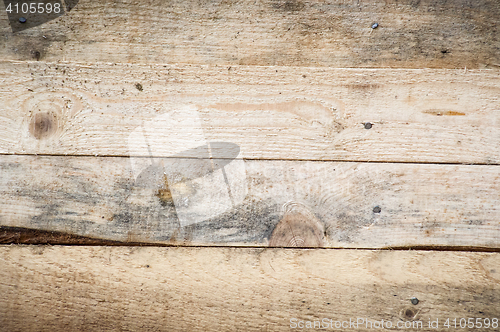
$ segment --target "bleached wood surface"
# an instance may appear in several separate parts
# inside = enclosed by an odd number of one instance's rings
[[[187,109],[196,115],[199,131],[206,141],[230,142],[239,146],[241,159],[322,160],[498,164],[500,160],[500,72],[495,70],[467,70],[339,69],[287,67],[168,65],[132,65],[14,62],[0,63],[0,153],[15,154],[86,155],[122,156],[139,155],[170,156],[182,151],[182,147],[191,144],[193,131],[181,133],[191,127],[169,127],[157,119],[164,117],[183,117]],[[158,127],[145,136],[153,149],[141,149],[139,142],[129,139],[138,128],[154,127],[155,122]],[[365,129],[365,123],[371,123],[371,129]]]
[[[306,321],[329,319],[342,322],[361,318],[393,323],[393,329],[375,329],[360,325],[357,331],[450,331],[444,325],[446,319],[477,318],[499,319],[500,281],[500,255],[496,253],[341,250],[306,250],[211,248],[165,248],[0,246],[0,330],[7,331],[149,331],[291,331],[290,319]],[[395,328],[398,322],[410,324],[422,321],[422,328]],[[429,320],[439,320],[439,329],[428,328]],[[414,296],[420,301],[415,306],[410,301]],[[490,325],[489,329],[475,330],[496,331]]]

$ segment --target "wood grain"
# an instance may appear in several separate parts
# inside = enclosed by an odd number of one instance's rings
[[[415,1],[411,0],[367,1],[268,0],[252,1],[194,1],[173,0],[166,3],[160,0],[146,1],[111,1],[80,0],[70,13],[35,28],[13,33],[6,15],[0,15],[0,58],[14,60],[67,61],[89,63],[102,62],[156,64],[179,63],[230,65],[329,67],[461,68],[497,68],[500,64],[500,48],[499,31],[500,3],[488,0]],[[372,29],[373,22],[379,24],[378,29]]]
[[[392,323],[394,328],[376,330],[449,331],[443,326],[446,319],[477,318],[500,318],[499,253],[399,251],[331,250],[238,249],[234,248],[165,248],[0,246],[0,292],[0,326],[2,331],[79,331],[83,330],[120,331],[290,331],[292,318],[304,321],[347,321],[359,318]],[[422,328],[395,328],[398,322],[410,324],[421,321]],[[428,328],[429,320],[439,320],[439,329]],[[359,324],[357,331],[374,331]],[[412,296],[420,300],[416,306],[410,303]]]
[[[227,142],[238,145],[240,159],[326,160],[495,164],[500,163],[500,72],[492,70],[463,71],[459,70],[325,69],[319,68],[242,66],[234,67],[168,65],[89,65],[53,63],[22,63],[2,62],[0,66],[0,153],[19,154],[133,156],[180,156],[193,143],[195,132],[202,146],[205,141]],[[152,148],[145,149],[135,140],[130,139],[137,130],[146,130],[146,138]],[[171,124],[175,117],[184,119],[175,126]]]
[[[212,211],[222,202],[214,197],[227,188],[223,178],[209,177],[208,182],[188,179],[171,187],[171,197],[166,197],[163,176],[156,185],[146,186],[137,183],[130,158],[112,157],[32,156],[3,156],[0,161],[0,225],[61,232],[76,235],[117,241],[191,245],[268,246],[273,232],[286,241],[271,242],[278,246],[291,245],[362,248],[437,246],[452,246],[500,248],[500,166],[490,166],[286,161],[244,161],[244,177],[240,181],[240,193],[245,193],[242,200],[220,206],[219,212],[208,218],[207,211]],[[300,238],[282,233],[291,228],[276,225],[281,221],[293,229],[300,229]],[[198,165],[195,161],[188,170],[195,175]],[[178,207],[184,208],[185,220],[180,220]],[[168,172],[168,163],[161,171]]]

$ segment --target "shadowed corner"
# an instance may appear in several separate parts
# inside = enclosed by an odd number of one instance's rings
[[[43,245],[49,244],[52,245],[93,245],[100,246],[107,245],[105,246],[134,245],[149,245],[146,243],[124,242],[95,238],[56,231],[52,231],[20,227],[0,226],[0,244],[20,244]]]
[[[13,33],[29,29],[43,24],[53,20],[69,12],[78,4],[79,0],[66,0],[63,2],[60,0],[42,0],[35,2],[28,2],[24,0],[3,0],[8,17],[10,26]]]

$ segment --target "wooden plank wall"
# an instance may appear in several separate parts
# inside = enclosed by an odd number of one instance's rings
[[[449,331],[465,319],[472,330],[498,330],[499,308],[500,234],[500,2],[483,0],[415,1],[266,0],[262,1],[125,1],[65,0],[72,10],[50,22],[25,30],[0,14],[0,213],[0,331],[138,331],[245,331],[302,330],[298,322],[365,320],[392,322],[394,328],[356,325],[355,330]],[[324,330],[351,330],[329,324]]]

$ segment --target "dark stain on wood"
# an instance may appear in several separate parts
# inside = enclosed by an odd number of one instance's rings
[[[53,44],[63,44],[67,42],[68,38],[62,33],[53,31],[50,29],[30,29],[23,32],[22,38],[10,38],[9,41],[19,60],[32,61],[33,59],[40,60],[44,60],[50,48]]]
[[[467,113],[457,111],[443,110],[427,110],[422,113],[424,113],[429,114],[437,116],[465,116],[466,114]]]
[[[127,243],[116,241],[106,240],[70,234],[62,232],[40,230],[27,228],[0,226],[0,244],[23,244],[42,245],[46,244],[57,245],[111,245],[135,245],[132,243]]]
[[[276,0],[272,2],[272,6],[274,9],[278,9],[282,10],[286,12],[296,12],[302,10],[306,6],[302,2],[294,0],[290,0],[284,1],[280,0]]]
[[[479,226],[484,224],[484,220],[473,220],[469,219],[471,220],[465,220],[464,222],[465,224]]]
[[[40,60],[41,54],[39,51],[33,51],[33,57],[38,61]]]
[[[364,220],[360,218],[357,215],[350,211],[346,210],[340,212],[335,215],[336,222],[336,227],[329,227],[327,230],[327,236],[332,238],[336,237],[339,241],[348,243],[353,241],[354,238],[358,235],[360,227],[368,223],[368,220]]]
[[[165,207],[174,205],[174,204],[171,192],[168,187],[164,189],[159,189],[156,195],[159,199],[160,200],[160,204]]]
[[[172,194],[169,187],[167,177],[164,173],[163,178],[163,183],[164,187],[159,189],[158,190],[155,195],[159,199],[160,203],[163,207],[174,207],[174,203]]]
[[[47,138],[51,136],[56,132],[58,124],[57,117],[52,113],[47,112],[43,113],[37,113],[32,116],[29,130],[32,136],[33,136],[37,139],[42,139]]]
[[[133,219],[134,219],[132,214],[129,212],[121,212],[123,213],[119,213],[113,214],[113,215],[111,219],[117,224],[123,224],[128,225],[132,223]]]
[[[405,251],[409,250],[432,251],[449,251],[472,252],[500,252],[500,248],[494,248],[479,246],[458,246],[436,245],[410,245],[406,246],[397,246],[383,247],[377,250],[392,250],[390,251],[399,250]]]
[[[348,89],[353,90],[361,90],[365,91],[378,89],[379,88],[383,86],[380,84],[371,84],[363,83],[359,83],[357,84],[351,84],[345,85]]]
[[[280,219],[280,209],[273,199],[261,200],[256,200],[251,197],[247,197],[241,204],[214,218],[198,223],[187,226],[182,228],[178,236],[178,240],[185,238],[189,235],[193,242],[212,243],[216,242],[221,243],[238,243],[251,242],[264,243],[268,240]]]

